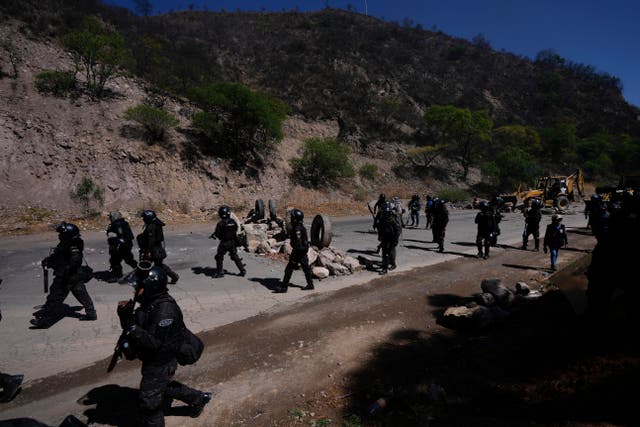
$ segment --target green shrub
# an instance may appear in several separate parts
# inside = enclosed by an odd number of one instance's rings
[[[171,114],[161,109],[156,108],[143,104],[138,105],[138,106],[130,108],[124,113],[124,119],[134,121],[143,126],[145,130],[147,141],[151,144],[164,139],[166,132],[169,128],[174,127],[178,124],[178,120]]]
[[[349,148],[334,138],[312,138],[305,141],[303,155],[301,158],[291,160],[293,171],[293,179],[303,185],[317,187],[333,183],[340,177],[349,177],[354,175],[353,168],[348,158]]]
[[[445,200],[449,202],[461,202],[470,199],[469,193],[465,190],[454,187],[443,189],[438,192],[437,197]]]
[[[362,178],[367,179],[372,181],[376,179],[378,175],[378,168],[377,166],[373,164],[367,163],[360,167],[359,172],[359,174]]]
[[[101,206],[104,204],[104,189],[99,186],[90,178],[84,177],[80,183],[76,185],[75,189],[70,192],[71,199],[81,204],[86,215],[91,213],[90,205],[93,200]]]
[[[36,75],[36,89],[42,94],[47,94],[59,97],[65,97],[71,95],[75,95],[77,92],[77,80],[73,71],[58,71],[48,70],[40,73]]]

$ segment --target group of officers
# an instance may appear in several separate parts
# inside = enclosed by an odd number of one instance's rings
[[[211,393],[190,388],[173,380],[177,365],[177,354],[184,337],[185,326],[181,309],[168,292],[168,284],[175,284],[180,277],[163,261],[167,256],[164,244],[163,223],[152,209],[140,212],[145,228],[135,239],[139,248],[139,261],[132,253],[134,236],[130,226],[119,211],[109,213],[110,223],[106,231],[109,248],[110,282],[128,283],[134,287],[134,297],[129,301],[120,301],[117,310],[123,332],[127,336],[129,358],[139,358],[142,362],[142,374],[139,397],[139,426],[164,426],[164,413],[170,408],[174,398],[188,404],[193,417],[198,417],[212,397]],[[82,321],[97,321],[97,313],[85,285],[91,278],[83,276],[84,244],[78,227],[73,223],[63,222],[56,227],[60,242],[42,262],[43,267],[53,269],[54,279],[44,304],[31,321],[32,328],[48,328],[66,315],[64,301],[70,292],[82,305],[85,313],[78,317]],[[287,292],[292,273],[298,266],[303,270],[307,284],[302,290],[313,290],[314,286],[307,254],[310,244],[304,223],[304,212],[294,208],[290,213],[290,241],[292,249],[282,282],[274,290],[279,293]],[[220,240],[215,258],[217,268],[215,278],[224,277],[223,260],[227,253],[238,267],[240,276],[246,275],[245,266],[237,252],[237,233],[239,225],[232,217],[229,206],[221,206],[218,211],[220,219],[210,237]],[[23,379],[22,375],[0,374],[0,386],[8,401],[14,397]],[[122,261],[134,270],[125,276],[122,269]]]
[[[405,226],[403,218],[404,209],[398,198],[394,197],[391,202],[387,200],[386,195],[382,193],[376,202],[372,211],[374,217],[373,228],[377,231],[380,244],[377,249],[382,251],[381,274],[385,274],[396,267],[396,250],[402,231]],[[477,227],[477,232],[476,236],[477,258],[486,259],[490,257],[491,248],[496,246],[500,230],[502,200],[497,195],[488,201],[484,199],[473,204],[479,211],[474,220]],[[426,229],[431,228],[433,233],[433,242],[438,244],[438,252],[444,252],[444,242],[446,227],[449,220],[449,213],[444,199],[427,195],[425,205]],[[555,213],[545,232],[543,243],[544,253],[550,252],[551,268],[555,272],[559,248],[568,244],[565,226],[561,224],[562,216]],[[542,203],[540,199],[532,199],[524,209],[525,225],[523,237],[522,249],[527,250],[529,237],[533,236],[535,252],[540,250],[540,228]],[[419,214],[421,206],[419,195],[414,194],[409,202],[409,208],[411,215],[411,222],[407,227],[419,227]]]
[[[192,407],[192,416],[198,416],[212,397],[211,393],[192,389],[173,380],[177,365],[176,354],[185,327],[181,310],[174,299],[168,293],[168,284],[176,283],[180,277],[163,261],[167,255],[164,246],[163,223],[151,209],[140,213],[145,227],[136,238],[139,248],[139,262],[132,254],[134,236],[129,225],[119,212],[111,212],[107,235],[110,269],[113,281],[123,280],[122,261],[134,269],[127,279],[134,287],[135,311],[122,309],[126,304],[120,304],[117,311],[123,331],[128,334],[135,356],[143,361],[139,400],[140,426],[164,426],[164,413],[176,398]],[[633,251],[638,254],[640,192],[621,203],[607,205],[596,194],[585,213],[589,218],[589,224],[598,240],[589,272],[589,286],[588,295],[592,311],[600,309],[611,298],[612,287],[607,281],[608,265],[621,266],[620,261],[632,263]],[[79,319],[83,321],[97,321],[95,308],[85,286],[86,279],[81,274],[84,244],[77,225],[63,222],[56,227],[60,243],[41,263],[54,271],[54,280],[44,305],[31,322],[34,328],[47,328],[64,316],[64,301],[71,292],[85,308]],[[401,205],[387,201],[382,193],[374,209],[374,225],[382,251],[381,274],[396,268],[396,249],[403,229]],[[292,249],[282,282],[274,292],[286,292],[293,272],[298,266],[303,270],[307,284],[305,290],[314,289],[307,253],[310,243],[303,223],[304,213],[297,208],[290,212],[290,238]],[[223,277],[223,257],[228,253],[243,277],[246,273],[245,266],[237,253],[236,238],[239,224],[232,218],[229,206],[221,206],[218,212],[220,219],[211,237],[221,240],[216,255],[217,277]],[[476,216],[478,258],[488,259],[491,246],[496,245],[501,215],[496,202],[480,201],[477,205],[480,211]],[[445,232],[449,217],[446,201],[437,197],[429,200],[426,228],[431,228],[439,252],[443,252]],[[551,268],[555,270],[558,249],[567,244],[566,230],[561,223],[562,216],[555,214],[547,228],[543,242],[544,250],[551,249]],[[524,212],[525,220],[522,249],[527,249],[529,236],[533,236],[534,250],[538,251],[540,244],[539,230],[542,203],[534,198]],[[23,376],[0,374],[4,387],[13,397]],[[624,234],[631,231],[630,239]]]

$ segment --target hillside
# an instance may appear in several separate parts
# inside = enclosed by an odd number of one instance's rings
[[[640,134],[639,110],[624,101],[617,78],[552,55],[542,56],[535,61],[491,49],[486,43],[473,43],[437,32],[387,22],[346,11],[329,9],[314,13],[281,12],[277,13],[184,12],[141,18],[124,9],[102,5],[99,1],[55,0],[17,2],[12,0],[0,5],[0,35],[16,47],[22,60],[12,78],[6,52],[0,49],[0,122],[3,216],[11,216],[20,223],[58,215],[77,214],[80,209],[69,200],[69,189],[87,176],[105,188],[105,210],[119,207],[132,212],[143,207],[167,209],[190,218],[206,216],[222,202],[247,211],[256,198],[275,199],[282,205],[300,204],[311,209],[362,213],[363,201],[383,191],[405,197],[414,193],[433,193],[445,187],[463,187],[477,194],[473,186],[482,179],[476,167],[466,182],[460,181],[458,164],[447,158],[440,158],[429,168],[415,169],[406,166],[408,148],[435,144],[435,135],[422,116],[429,107],[441,104],[489,112],[494,128],[504,125],[527,125],[548,133],[547,147],[557,145],[557,123],[568,123],[578,139],[606,133],[618,146],[622,134],[636,145]],[[188,87],[213,81],[233,81],[281,98],[290,110],[284,126],[285,137],[275,152],[267,156],[264,169],[233,170],[225,159],[203,154],[191,136],[191,115],[195,109],[182,94]],[[42,71],[73,69],[72,57],[62,49],[59,38],[86,15],[98,15],[123,34],[135,60],[128,75],[108,83],[109,97],[95,101],[85,97],[60,99],[39,94],[34,88],[35,76]],[[370,181],[357,176],[322,190],[309,190],[292,184],[289,159],[299,156],[303,140],[312,137],[336,137],[348,144],[355,169],[366,163],[378,166],[378,177]],[[122,118],[127,108],[151,100],[160,85],[172,94],[163,107],[180,120],[163,144],[149,146],[142,141],[139,129]],[[563,171],[578,160],[571,145],[567,159],[540,158],[545,168]],[[148,65],[152,52],[169,61],[162,68]],[[145,39],[158,42],[158,52],[145,50]]]

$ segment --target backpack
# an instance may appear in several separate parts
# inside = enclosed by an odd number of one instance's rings
[[[194,334],[185,326],[183,331],[184,337],[183,341],[179,348],[176,357],[177,360],[180,365],[190,365],[196,363],[201,356],[204,348],[204,344],[201,339]]]

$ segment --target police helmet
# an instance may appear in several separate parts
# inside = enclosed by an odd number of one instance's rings
[[[382,204],[381,209],[383,213],[390,213],[392,210],[392,206],[390,202],[386,202]]]
[[[142,217],[145,224],[149,224],[153,222],[154,219],[156,219],[156,215],[155,211],[151,210],[145,210],[140,213],[140,217]]]
[[[219,208],[218,213],[220,218],[225,219],[230,217],[230,209],[228,206],[224,205]]]
[[[291,221],[292,223],[299,222],[297,223],[302,223],[304,218],[304,214],[301,210],[297,209],[293,209],[290,214]]]
[[[551,218],[553,220],[551,221],[557,222],[561,221],[563,219],[562,215],[558,214],[553,214]]]
[[[109,218],[112,222],[123,218],[122,214],[118,211],[113,211],[109,213]]]
[[[602,196],[598,194],[593,194],[590,199],[591,199],[592,202],[597,202],[595,203],[602,201]]]
[[[481,200],[478,205],[480,209],[480,210],[485,211],[487,210],[489,206],[487,201],[485,200]]]
[[[60,240],[69,240],[78,236],[79,238],[80,232],[77,226],[71,223],[69,223],[62,221],[56,228],[56,232],[58,232]]]
[[[531,207],[534,208],[540,208],[542,204],[540,199],[535,198],[531,200]]]
[[[135,293],[137,301],[141,302],[154,300],[152,299],[167,292],[167,285],[168,281],[166,273],[160,266],[155,266],[149,269],[146,277],[137,283]]]

